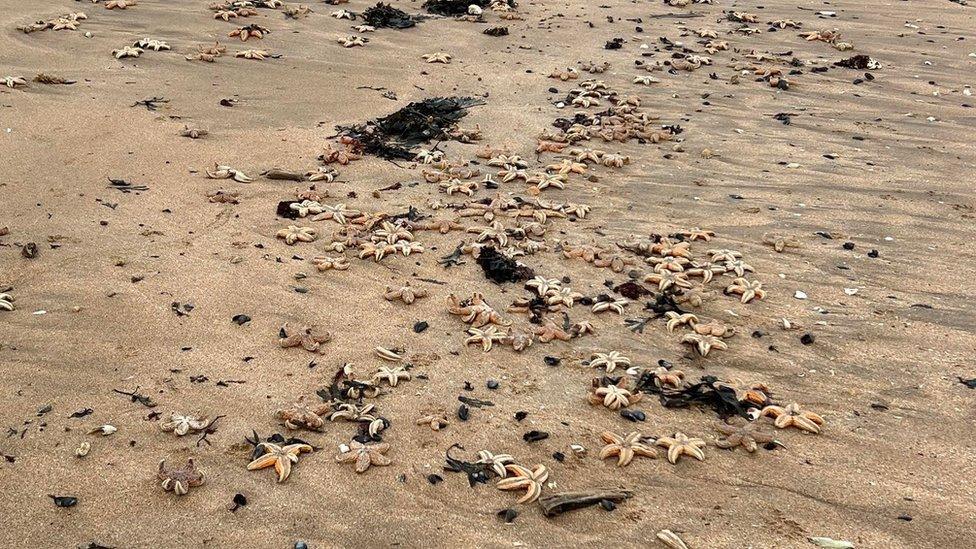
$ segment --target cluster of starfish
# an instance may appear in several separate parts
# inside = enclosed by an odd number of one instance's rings
[[[49,20],[43,20],[24,25],[18,26],[17,29],[27,34],[39,31],[50,30],[77,30],[81,22],[88,19],[87,15],[83,12],[72,12],[54,18]]]

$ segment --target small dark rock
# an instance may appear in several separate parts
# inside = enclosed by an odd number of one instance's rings
[[[855,243],[848,241],[843,244],[843,249],[848,250],[853,250],[855,247]]]
[[[461,404],[458,409],[457,414],[458,418],[462,421],[468,421],[470,411],[468,406],[464,404]]]
[[[415,323],[413,327],[413,331],[418,334],[423,332],[428,329],[429,323],[425,321],[420,321]]]
[[[439,475],[435,474],[431,474],[427,476],[427,479],[430,484],[435,485],[443,481],[445,479]]]
[[[624,409],[626,410],[621,410],[620,414],[623,418],[633,422],[642,422],[646,420],[646,414],[642,411],[638,410],[634,410]]]
[[[556,357],[549,356],[545,356],[544,358],[544,362],[549,366],[557,366],[560,364],[561,360],[560,358]]]
[[[22,247],[21,253],[24,258],[32,259],[38,256],[39,250],[37,245],[33,242],[29,242]]]
[[[521,422],[523,420],[528,416],[528,412],[524,411],[517,411],[514,416],[516,420],[517,421]]]
[[[524,434],[522,438],[527,442],[535,442],[547,439],[550,435],[546,432],[533,430]]]
[[[487,381],[486,385],[488,389],[493,390],[497,389],[500,385],[498,381],[496,380],[491,379]]]
[[[563,462],[565,459],[565,454],[561,452],[557,451],[552,454],[552,457],[559,462]]]
[[[615,510],[617,506],[613,501],[606,499],[600,500],[600,506],[606,511],[610,512]]]
[[[59,496],[49,495],[52,499],[54,503],[57,507],[67,508],[75,506],[78,502],[78,499],[76,497],[68,496]]]
[[[507,508],[497,512],[497,515],[501,518],[507,523],[512,523],[517,517],[519,513],[515,509]]]
[[[801,336],[800,341],[802,344],[807,345],[813,344],[815,341],[815,337],[814,335],[810,333],[806,333]]]
[[[867,256],[871,258],[878,258],[880,255],[879,251],[875,249],[873,249],[868,252]]]
[[[252,320],[251,317],[245,314],[239,314],[232,317],[232,322],[240,326],[242,326]]]

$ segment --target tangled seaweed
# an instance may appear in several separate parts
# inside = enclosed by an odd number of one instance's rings
[[[489,246],[482,249],[477,259],[477,263],[482,267],[486,277],[496,283],[513,282],[528,280],[535,276],[534,270],[518,262],[495,249],[494,247]]]
[[[389,4],[384,4],[379,1],[376,5],[365,10],[362,14],[363,18],[368,25],[378,28],[386,28],[403,29],[412,27],[416,25],[416,19],[403,11],[393,7]]]
[[[712,409],[723,419],[735,416],[748,417],[748,409],[756,406],[746,401],[739,400],[734,389],[726,385],[722,385],[720,380],[714,376],[703,376],[700,382],[680,389],[661,388],[657,386],[653,372],[646,371],[638,378],[635,389],[641,392],[658,395],[663,406],[669,408],[680,408],[698,406]]]
[[[435,97],[412,103],[389,115],[358,125],[336,127],[339,133],[353,138],[360,142],[364,151],[389,160],[398,159],[410,160],[415,156],[410,149],[435,139],[450,139],[448,133],[467,113],[467,109],[473,106],[485,104],[480,100],[468,97]]]

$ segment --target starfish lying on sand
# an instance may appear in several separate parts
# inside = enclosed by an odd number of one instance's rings
[[[505,469],[511,476],[504,478],[497,483],[496,487],[501,490],[525,490],[526,492],[518,501],[518,503],[530,503],[538,499],[541,494],[543,485],[548,478],[548,469],[543,465],[538,465],[532,470],[520,465],[512,464],[507,464]]]
[[[682,455],[687,455],[704,462],[705,457],[703,449],[706,447],[706,442],[699,438],[690,438],[680,432],[676,432],[673,437],[662,437],[657,440],[657,446],[667,447],[667,458],[674,465]]]
[[[774,436],[761,432],[757,426],[742,418],[734,418],[726,423],[718,424],[715,428],[726,436],[715,440],[715,446],[725,449],[731,449],[740,446],[751,453],[756,451],[760,443],[764,444],[774,441]]]
[[[783,429],[792,426],[802,430],[816,434],[820,433],[825,421],[821,416],[815,413],[802,410],[798,403],[793,403],[785,407],[770,405],[762,409],[760,416],[769,416],[773,418],[775,427]]]
[[[253,182],[253,178],[248,177],[245,173],[230,166],[215,164],[214,171],[206,170],[207,177],[211,179],[232,179],[235,181],[243,183],[248,183]]]
[[[408,305],[413,303],[417,299],[426,297],[430,294],[425,288],[416,289],[408,285],[397,288],[393,288],[388,285],[384,294],[384,298],[389,301],[397,300],[397,299]]]
[[[639,432],[631,432],[623,436],[607,431],[600,435],[602,439],[606,444],[601,450],[599,454],[600,459],[603,460],[617,455],[617,467],[623,467],[629,464],[635,456],[640,456],[654,458],[658,457],[658,453],[654,447],[641,442],[642,436]]]
[[[241,27],[240,27],[232,31],[228,34],[228,37],[238,37],[242,42],[246,42],[250,38],[262,39],[264,35],[269,34],[270,30],[259,25],[253,24]]]
[[[693,328],[698,321],[698,317],[691,313],[679,313],[672,311],[665,311],[665,318],[667,318],[667,322],[666,327],[669,333],[673,333],[675,328],[681,325],[687,325]]]
[[[719,338],[711,335],[706,335],[696,333],[692,334],[687,334],[681,339],[681,343],[693,345],[699,354],[703,357],[707,356],[711,349],[728,350],[728,345]]]
[[[167,468],[165,465],[165,460],[160,461],[157,476],[161,483],[162,488],[166,491],[172,491],[177,495],[183,495],[187,494],[190,488],[202,485],[204,482],[204,474],[196,469],[193,459],[189,458],[185,466],[180,468]]]
[[[373,377],[373,383],[379,384],[380,381],[385,381],[392,387],[396,387],[401,380],[410,381],[412,377],[408,370],[403,366],[398,366],[393,368],[385,367],[380,367]]]
[[[353,35],[346,36],[348,37],[338,39],[337,42],[346,48],[359,47],[363,47],[369,42],[369,38]]]
[[[494,342],[503,342],[508,336],[508,334],[499,330],[494,325],[490,325],[483,329],[475,328],[470,328],[466,331],[471,335],[464,341],[465,345],[481,345],[484,352],[490,352]]]
[[[27,80],[22,77],[16,76],[6,76],[0,79],[0,84],[1,84],[9,88],[15,88],[21,86],[27,86],[28,84]]]
[[[483,450],[478,452],[478,459],[476,463],[480,464],[489,465],[492,470],[501,478],[507,477],[508,473],[506,466],[514,463],[514,458],[508,454],[493,454],[491,451]]]
[[[286,323],[280,330],[280,337],[278,342],[281,347],[286,348],[301,346],[308,351],[315,352],[324,353],[325,349],[324,344],[331,341],[332,337],[331,333],[320,329],[314,326],[306,326],[296,332],[290,331]]]
[[[12,303],[16,300],[11,294],[7,293],[0,293],[0,310],[9,311],[15,310],[15,305]]]
[[[725,291],[728,294],[736,294],[741,295],[741,303],[747,303],[755,298],[761,300],[765,298],[766,292],[762,288],[762,283],[758,281],[749,281],[744,278],[736,278],[731,285],[728,286]]]
[[[258,443],[258,447],[266,452],[252,461],[246,466],[249,471],[258,470],[273,466],[278,476],[278,483],[283,482],[289,477],[293,463],[298,463],[300,454],[314,451],[311,445],[298,443],[283,446],[268,442]]]
[[[302,227],[293,225],[289,225],[287,228],[277,231],[276,237],[285,240],[286,244],[293,245],[297,242],[311,242],[317,239],[318,233],[317,229],[309,227]]]
[[[611,384],[604,387],[598,387],[593,389],[588,395],[588,400],[590,404],[600,404],[612,410],[618,410],[640,401],[643,396],[643,393],[633,393],[629,390]]]
[[[619,366],[631,366],[631,359],[623,355],[617,351],[611,351],[608,353],[593,353],[588,366],[596,368],[604,367],[607,374],[611,373]]]
[[[145,51],[140,48],[127,46],[122,47],[124,48],[112,51],[112,55],[117,59],[121,59],[129,57],[137,58]]]
[[[327,256],[317,256],[312,258],[311,263],[321,272],[334,269],[335,270],[347,270],[350,265],[347,258],[342,256],[337,257]]]
[[[256,60],[263,60],[271,55],[268,51],[264,50],[252,49],[248,49],[235,52],[235,57],[240,58]]]
[[[191,432],[200,431],[205,429],[212,423],[205,417],[199,418],[192,416],[182,415],[173,413],[168,421],[160,423],[161,430],[165,432],[172,432],[177,436],[183,436]]]
[[[132,6],[137,5],[137,0],[108,0],[105,4],[105,8],[110,10],[115,9],[119,9],[124,10]]]
[[[427,425],[434,431],[439,431],[449,425],[446,414],[442,413],[432,414],[420,417],[414,422],[418,425]]]
[[[422,56],[423,60],[427,63],[437,63],[448,64],[451,62],[452,56],[446,53],[442,52],[437,52],[430,54],[426,54]]]
[[[325,423],[321,416],[328,414],[331,410],[331,406],[327,404],[322,404],[313,407],[305,403],[303,398],[299,398],[299,400],[287,408],[279,409],[275,411],[274,416],[276,419],[281,420],[288,429],[292,430],[305,429],[314,431],[318,431],[323,427]]]
[[[336,457],[336,462],[343,463],[355,462],[355,471],[358,473],[363,473],[371,466],[387,466],[391,464],[392,460],[384,455],[390,449],[390,445],[386,443],[365,444],[355,441],[351,441],[349,450],[345,451]]]

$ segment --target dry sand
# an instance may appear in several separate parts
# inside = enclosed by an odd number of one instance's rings
[[[18,309],[0,313],[0,419],[9,432],[0,439],[0,545],[7,547],[193,547],[388,546],[658,546],[654,532],[671,528],[693,548],[810,547],[807,536],[828,536],[872,548],[968,547],[974,530],[973,402],[976,393],[956,380],[976,376],[973,366],[973,113],[963,87],[974,83],[976,9],[942,0],[803,2],[776,0],[670,7],[659,2],[524,2],[521,21],[503,21],[486,9],[487,25],[432,18],[404,31],[380,29],[364,48],[342,49],[335,40],[350,33],[350,22],[328,16],[335,7],[315,2],[311,16],[294,21],[271,9],[238,23],[215,21],[204,0],[144,0],[124,12],[82,2],[0,0],[0,76],[52,73],[79,81],[71,86],[0,87],[0,229],[0,289],[11,287]],[[288,247],[273,236],[286,222],[273,213],[298,184],[259,178],[251,184],[207,180],[203,170],[220,161],[253,175],[272,167],[309,170],[336,126],[383,116],[412,101],[440,95],[484,96],[461,126],[481,125],[487,142],[534,160],[535,135],[572,110],[553,106],[575,84],[546,78],[550,71],[588,61],[612,63],[601,77],[623,94],[640,94],[645,111],[684,128],[683,143],[607,145],[632,157],[619,171],[596,167],[597,181],[573,178],[565,191],[544,191],[543,198],[591,204],[586,220],[553,222],[546,239],[610,244],[626,237],[705,226],[718,236],[692,249],[735,248],[754,266],[769,295],[746,305],[722,296],[694,312],[736,326],[729,350],[697,358],[657,321],[635,335],[616,314],[595,316],[578,304],[572,319],[593,321],[598,334],[568,343],[536,344],[524,353],[463,347],[465,326],[446,312],[445,297],[480,291],[500,309],[526,292],[517,284],[493,285],[473,261],[447,271],[435,262],[467,235],[422,233],[427,253],[375,262],[353,258],[349,271],[317,273],[308,261],[324,242]],[[638,459],[626,469],[597,459],[600,431],[684,432],[713,441],[713,411],[663,408],[650,396],[638,405],[649,417],[640,425],[584,401],[591,372],[579,366],[591,351],[619,349],[644,367],[666,358],[694,379],[705,374],[766,382],[779,402],[798,402],[828,420],[821,436],[778,430],[786,448],[752,454],[708,447],[706,462]],[[343,422],[301,436],[323,449],[303,457],[286,483],[277,484],[269,471],[248,472],[245,433],[283,431],[271,412],[324,386],[343,361],[367,376],[381,363],[370,353],[376,344],[440,357],[376,402],[393,425],[384,433],[394,464],[358,475],[332,458],[355,429]],[[550,519],[490,484],[469,488],[463,475],[442,472],[444,450],[452,444],[514,454],[520,463],[550,467],[548,492],[610,486],[637,492],[611,514],[596,507]],[[369,211],[399,212],[442,194],[426,183],[370,197],[371,190],[420,179],[420,170],[370,157],[342,168],[341,180],[325,186],[332,198]],[[636,72],[634,59],[667,59],[658,36],[701,48],[683,28],[713,27],[734,49],[715,54],[713,66],[677,74]],[[208,445],[160,432],[148,409],[111,391],[138,388],[159,404],[155,411],[225,415]],[[627,277],[549,251],[521,259],[543,275],[571,278],[573,289],[593,297]],[[754,48],[811,62],[784,92],[745,76],[734,86],[730,66]],[[195,46],[219,39],[232,51],[248,47],[225,37],[234,26],[256,22],[274,31],[255,45],[283,57],[262,62],[222,57],[212,64],[183,60]],[[276,330],[285,323],[319,322],[336,336],[322,356],[276,346]],[[154,475],[160,458],[176,465],[192,456],[208,480],[182,498],[163,491]],[[820,75],[809,70],[860,52],[883,63],[873,82],[851,83],[866,71],[833,68]],[[90,16],[76,31],[17,32],[16,26],[80,9]],[[408,307],[381,299],[382,288],[420,278],[433,295]],[[167,41],[174,50],[116,61],[109,52],[147,36]],[[737,25],[719,20],[725,8],[759,13],[761,35],[724,34]],[[844,53],[797,33],[837,27],[856,49]],[[444,407],[453,423],[440,433],[412,424],[420,409]],[[464,423],[453,417],[459,393],[494,401]],[[761,243],[763,233],[795,234],[802,245],[779,254]],[[211,204],[204,194],[214,188],[241,190],[240,205]],[[107,188],[107,176],[147,185],[150,190],[130,195]],[[449,157],[472,159],[476,145],[442,144]],[[768,32],[767,20],[800,20],[804,28]],[[211,131],[203,140],[179,137],[184,123]],[[450,52],[451,65],[424,64],[421,54]],[[170,100],[154,113],[132,103],[155,96]],[[73,509],[56,508],[48,494],[79,497]],[[84,434],[104,422],[120,428],[108,438]],[[529,445],[521,435],[531,429],[548,431],[551,438]],[[493,25],[509,25],[511,35],[494,39],[480,32]],[[702,19],[647,18],[653,14],[703,12]],[[494,515],[508,506],[522,513],[512,525]],[[226,507],[239,491],[250,503],[233,514]],[[196,306],[186,317],[171,312],[174,300]],[[631,84],[635,73],[662,80],[648,87]],[[83,439],[94,447],[84,460],[72,455]],[[26,242],[40,245],[38,258],[21,257]],[[613,36],[627,39],[619,51],[602,47]],[[421,13],[420,2],[393,2],[410,13]],[[589,448],[582,460],[570,454],[572,442]],[[254,319],[242,328],[229,320],[242,312]],[[360,12],[371,4],[355,0],[340,7]],[[781,111],[795,114],[789,126],[772,117]],[[410,330],[419,319],[431,324],[422,335]],[[564,358],[557,368],[543,363],[546,355]],[[489,377],[502,381],[495,392],[484,389]],[[780,329],[784,316],[803,329]],[[817,337],[811,346],[798,341],[808,331]],[[525,195],[519,182],[500,189]],[[396,101],[367,86],[393,90]]]

